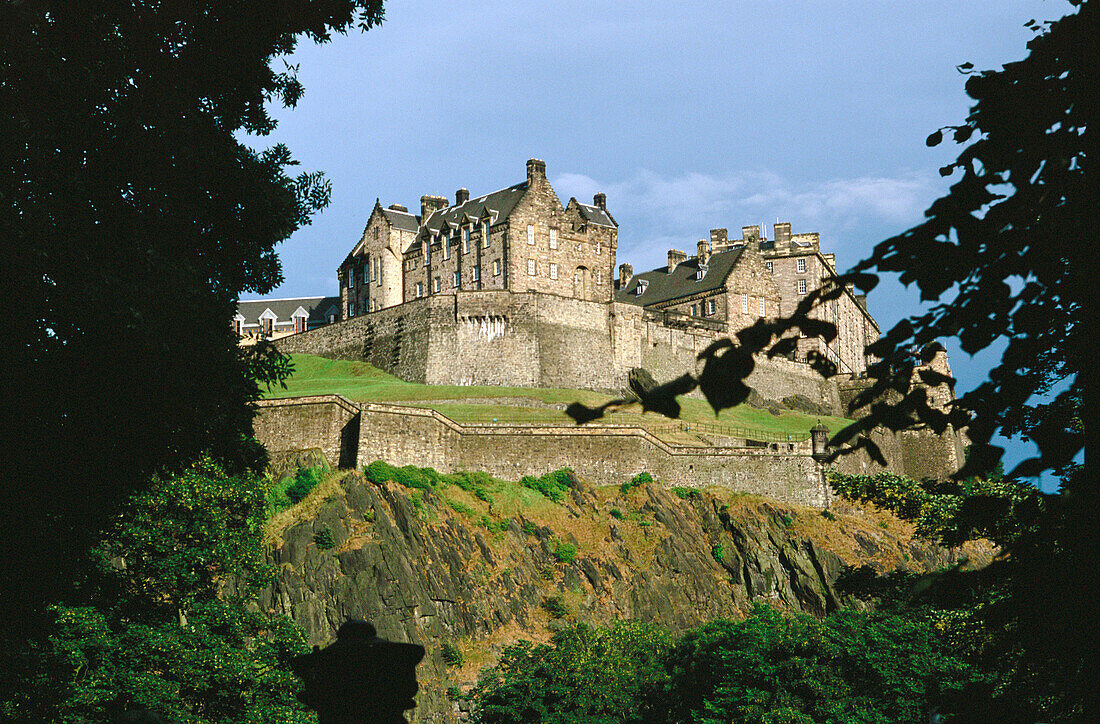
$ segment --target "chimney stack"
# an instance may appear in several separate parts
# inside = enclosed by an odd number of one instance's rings
[[[668,250],[668,264],[667,273],[671,274],[677,265],[687,260],[687,254],[683,251],[673,249]]]
[[[754,225],[750,226],[742,226],[742,237],[745,242],[751,242],[749,241],[758,242],[760,239],[760,229],[759,225]]]
[[[619,265],[619,289],[625,289],[629,284],[633,276],[633,272],[632,265],[625,263]]]
[[[698,263],[705,266],[708,262],[710,254],[710,244],[708,240],[704,239],[697,242],[697,249]]]
[[[469,190],[465,188],[461,188],[456,191],[455,198],[455,206],[461,205],[465,203],[469,200]]]
[[[711,253],[716,253],[724,248],[728,245],[728,230],[724,228],[710,229]]]
[[[774,226],[774,238],[777,248],[781,245],[789,245],[791,238],[791,226],[790,222],[777,222]]]
[[[392,204],[387,207],[391,210],[407,213],[408,209],[404,205],[398,204]]]
[[[448,203],[445,197],[425,195],[421,197],[421,214],[422,224],[434,211],[448,207]]]
[[[593,200],[596,207],[602,210],[606,211],[606,194],[599,192],[594,195]]]
[[[545,180],[546,176],[546,166],[545,162],[539,159],[532,158],[528,160],[526,165],[527,171],[527,180],[530,185],[536,178]]]

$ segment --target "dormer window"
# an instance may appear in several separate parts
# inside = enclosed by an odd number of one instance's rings
[[[636,295],[640,296],[644,294],[649,284],[648,280],[642,279],[638,279],[637,286],[635,291]]]
[[[697,281],[701,281],[705,277],[707,272],[709,268],[707,264],[700,264],[697,272],[695,277]]]

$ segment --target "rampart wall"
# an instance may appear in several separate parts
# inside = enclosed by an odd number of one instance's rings
[[[461,425],[433,410],[364,402],[359,408],[354,466],[379,458],[396,465],[428,466],[448,472],[464,469],[483,470],[503,479],[517,479],[525,475],[539,475],[566,466],[596,485],[621,484],[644,470],[668,485],[691,487],[718,485],[798,504],[822,506],[827,502],[819,471],[806,442],[756,447],[694,447],[667,444],[642,428],[603,425],[573,426],[541,425]],[[348,438],[332,420],[344,420],[354,404],[336,395],[259,402],[257,436],[272,451],[320,446],[334,463]],[[340,464],[349,464],[346,449]],[[317,421],[330,420],[327,426]]]

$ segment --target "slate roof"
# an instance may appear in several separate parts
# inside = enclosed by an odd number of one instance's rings
[[[589,223],[605,226],[614,227],[618,226],[606,211],[598,207],[579,203],[577,205],[582,217]]]
[[[494,223],[501,221],[509,215],[527,189],[527,182],[524,182],[469,200],[462,204],[443,208],[435,211],[422,223],[423,227],[434,233],[439,231],[444,224],[459,224],[464,215],[476,219],[485,215],[486,210],[497,212]]]
[[[698,257],[690,257],[685,261],[677,265],[671,275],[667,271],[667,266],[635,275],[625,287],[615,292],[615,300],[640,306],[648,306],[700,293],[714,291],[722,287],[744,250],[743,247],[724,251],[711,255],[708,262],[708,270],[703,280],[695,280],[698,269]],[[640,295],[635,293],[640,280],[645,280],[649,282],[644,293]]]
[[[276,321],[283,322],[290,321],[294,312],[300,307],[304,308],[309,314],[308,322],[326,322],[326,312],[334,306],[338,317],[340,313],[340,297],[307,297],[302,298],[244,300],[238,301],[237,310],[245,319],[245,324],[259,324],[260,316],[267,308],[276,315]]]
[[[401,212],[393,209],[385,208],[381,210],[384,217],[394,228],[402,230],[415,232],[419,229],[420,221],[418,217],[408,212]]]

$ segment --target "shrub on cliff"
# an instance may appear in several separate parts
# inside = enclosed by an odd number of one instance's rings
[[[17,685],[0,687],[0,718],[17,721],[107,722],[128,709],[148,708],[175,722],[307,722],[313,719],[295,699],[298,682],[288,667],[289,658],[309,650],[302,632],[290,619],[253,610],[248,603],[274,571],[266,562],[261,530],[265,519],[265,492],[261,482],[247,477],[227,476],[211,461],[202,461],[180,475],[154,479],[148,489],[131,497],[104,535],[86,570],[81,592],[65,603],[51,607],[48,637],[20,661],[20,668],[3,672]]]

